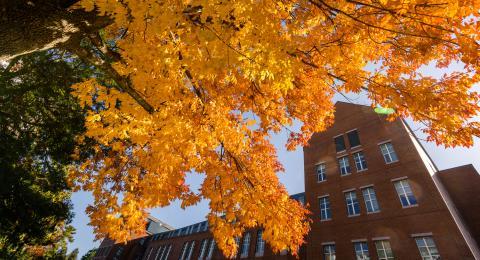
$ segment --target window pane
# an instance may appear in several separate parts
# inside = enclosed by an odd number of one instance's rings
[[[324,245],[323,248],[323,255],[324,255],[323,259],[326,260],[335,260],[336,256],[335,247],[335,245]]]
[[[416,199],[412,191],[408,182],[408,180],[403,180],[399,181],[396,181],[394,184],[398,195],[403,207],[414,205],[418,204],[417,203]]]
[[[339,158],[338,160],[340,172],[342,176],[345,175],[347,175],[351,173],[351,169],[349,163],[348,157],[346,156]]]
[[[326,165],[324,164],[320,164],[318,165],[317,166],[317,182],[321,182],[326,180]]]
[[[355,165],[357,169],[357,171],[361,171],[367,169],[367,164],[363,152],[358,152],[354,154],[353,153],[354,162],[355,160]]]
[[[246,233],[243,240],[242,248],[241,253],[241,257],[247,257],[249,252],[250,244],[250,233]]]
[[[421,254],[422,259],[428,260],[435,259],[440,259],[440,256],[437,249],[433,239],[432,237],[419,237],[415,238],[416,243],[419,250],[420,256]]]
[[[377,252],[378,258],[380,260],[389,260],[394,259],[393,252],[390,245],[389,241],[385,240],[381,240],[383,241],[376,241],[375,244]]]
[[[357,199],[356,194],[353,190],[352,192],[346,192],[345,195],[346,200],[347,212],[348,216],[356,215],[360,214],[360,209],[359,204]]]
[[[368,246],[366,242],[356,242],[355,241],[354,246],[356,257],[357,260],[369,260],[370,258],[368,248]]]
[[[331,219],[331,213],[330,206],[329,197],[321,197],[323,198],[319,198],[320,210],[320,216],[321,220],[326,220]]]
[[[346,150],[345,142],[344,139],[343,135],[339,136],[338,136],[334,138],[335,145],[336,147],[336,151],[339,152]]]
[[[191,259],[195,246],[195,241],[192,241],[190,245],[190,246],[186,259],[189,260]]]
[[[256,253],[257,256],[263,255],[264,251],[265,241],[263,239],[263,230],[258,230],[257,233]]]
[[[351,147],[359,146],[360,144],[360,142],[357,130],[355,130],[347,133],[348,139]]]
[[[367,212],[376,212],[380,210],[376,196],[374,189],[371,187],[370,187],[362,190],[363,195],[365,203],[367,210]]]
[[[204,239],[202,242],[201,247],[201,249],[199,257],[201,258],[205,257],[206,253],[207,243],[208,245],[208,239]]]
[[[211,258],[213,254],[215,246],[215,241],[212,237],[210,244],[208,253],[207,258]]]
[[[398,158],[396,154],[392,144],[389,142],[380,145],[380,149],[386,163],[390,163],[393,162],[398,161]]]

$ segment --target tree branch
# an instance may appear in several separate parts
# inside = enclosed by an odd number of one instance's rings
[[[111,64],[101,59],[89,51],[84,48],[80,47],[80,44],[72,44],[66,48],[77,56],[81,59],[95,66],[101,70],[105,73],[112,79],[116,82],[116,87],[121,91],[127,93],[131,97],[143,108],[149,113],[151,114],[156,111],[154,107],[132,87],[132,84],[129,78],[121,75],[111,66]]]

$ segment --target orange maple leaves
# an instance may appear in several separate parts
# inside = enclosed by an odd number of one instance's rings
[[[113,65],[155,109],[155,113],[147,113],[126,94],[101,85],[93,79],[76,86],[79,97],[89,108],[86,136],[97,140],[96,155],[72,171],[72,178],[80,188],[94,192],[95,204],[88,209],[97,236],[125,240],[140,230],[148,208],[165,206],[175,199],[183,200],[183,206],[192,205],[202,198],[210,200],[209,223],[218,245],[226,255],[233,255],[236,250],[234,239],[248,228],[258,226],[265,228],[264,238],[276,252],[286,248],[295,253],[309,229],[306,209],[288,197],[276,174],[282,169],[269,138],[270,134],[288,128],[295,119],[302,123],[301,131],[292,133],[287,145],[289,149],[305,144],[313,133],[327,128],[333,121],[332,97],[335,91],[367,92],[374,104],[394,108],[396,112],[393,116],[409,116],[426,124],[430,140],[447,145],[472,145],[474,136],[480,136],[480,125],[471,119],[480,111],[478,93],[471,91],[471,87],[478,82],[479,54],[478,16],[479,2],[474,0],[461,2],[432,0],[404,1],[311,0],[289,1],[215,1],[199,0],[133,1],[83,0],[82,5],[113,17],[116,23],[106,30],[113,36],[118,28],[128,29],[126,35],[116,43],[124,61]],[[423,77],[417,68],[435,61],[440,68],[462,61],[466,70],[438,79]],[[184,181],[185,173],[204,174],[205,179],[199,192],[192,191]],[[367,64],[377,64],[373,70],[366,69]]]

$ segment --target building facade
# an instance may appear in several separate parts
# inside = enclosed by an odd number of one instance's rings
[[[389,122],[382,116],[375,113],[371,107],[337,102],[334,125],[325,132],[315,134],[304,149],[304,164],[305,192],[291,196],[305,204],[311,209],[313,222],[305,244],[300,250],[299,259],[480,259],[478,246],[480,237],[480,177],[474,168],[470,165],[439,171],[408,126],[401,120]],[[103,253],[98,259],[138,259],[155,260],[178,259],[226,259],[216,247],[208,228],[207,222],[201,222],[179,229],[162,232],[133,240],[125,245],[111,244],[98,251]],[[294,259],[287,251],[275,256],[262,239],[262,230],[248,230],[238,242],[240,248],[238,258],[245,259]]]
[[[314,213],[312,229],[307,239],[307,259],[318,259],[322,254],[326,260],[333,254],[339,259],[423,259],[473,259],[478,256],[478,246],[471,233],[480,227],[478,202],[467,215],[472,217],[472,228],[465,228],[465,218],[459,215],[438,177],[439,172],[406,124],[401,120],[387,122],[384,117],[375,113],[371,107],[338,102],[336,106],[335,124],[325,132],[316,134],[311,138],[310,145],[304,149],[305,188],[306,200]],[[461,182],[479,181],[478,173],[471,167],[468,176],[450,174],[451,179],[457,179]],[[449,190],[456,193],[463,189]],[[470,205],[465,205],[463,209],[470,209]]]

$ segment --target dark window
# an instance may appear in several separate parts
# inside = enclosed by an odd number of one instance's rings
[[[339,136],[338,136],[334,138],[335,143],[336,147],[336,152],[340,152],[346,150],[345,142],[344,139],[343,135]]]
[[[350,145],[350,147],[355,147],[360,145],[360,139],[359,141],[358,131],[356,130],[354,130],[347,133],[347,134]]]

